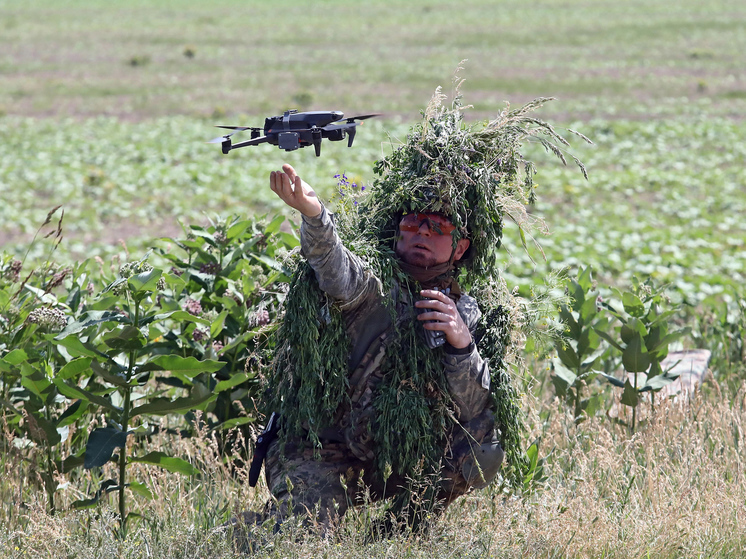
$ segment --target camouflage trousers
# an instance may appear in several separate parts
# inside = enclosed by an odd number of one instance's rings
[[[383,484],[373,462],[360,461],[351,451],[345,442],[322,440],[323,447],[320,451],[320,459],[314,458],[314,450],[293,441],[287,442],[282,454],[278,440],[270,446],[265,462],[265,475],[272,497],[263,514],[251,515],[252,522],[261,522],[273,517],[278,528],[281,522],[291,515],[306,515],[308,522],[326,531],[351,507],[392,497],[400,491],[406,481],[392,474]],[[494,436],[494,417],[489,409],[470,421],[456,426],[444,451],[437,503],[438,512],[442,512],[452,501],[470,490],[475,480],[467,480],[462,473],[462,466],[481,444]]]

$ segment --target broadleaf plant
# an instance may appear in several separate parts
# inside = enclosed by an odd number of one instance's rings
[[[655,402],[654,394],[675,380],[677,376],[673,371],[663,370],[661,363],[668,354],[670,344],[676,341],[689,332],[689,328],[672,328],[670,318],[678,311],[679,305],[673,305],[669,310],[664,310],[664,305],[669,304],[664,295],[665,287],[656,287],[651,279],[644,282],[637,281],[632,290],[622,292],[616,290],[616,302],[603,301],[602,306],[614,317],[616,325],[609,331],[596,327],[596,334],[606,341],[621,354],[621,363],[625,377],[621,382],[617,377],[607,374],[603,375],[614,385],[623,388],[621,403],[632,408],[632,417],[629,429],[634,433],[637,421],[637,409],[641,393],[650,392],[651,410],[654,410]]]
[[[600,372],[594,367],[605,350],[596,329],[606,323],[600,308],[600,295],[593,281],[591,267],[581,268],[576,279],[568,279],[567,284],[569,302],[563,302],[559,308],[559,319],[565,328],[564,335],[555,345],[557,357],[552,360],[552,379],[558,397],[567,399],[572,405],[576,424],[583,420],[583,413],[591,417],[600,405],[600,395],[594,395],[584,399],[584,390]]]

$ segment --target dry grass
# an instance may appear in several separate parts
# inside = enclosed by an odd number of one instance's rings
[[[257,556],[286,557],[742,557],[746,546],[746,491],[741,447],[745,444],[743,426],[746,415],[746,392],[742,391],[733,401],[726,401],[717,393],[696,395],[689,403],[661,406],[653,419],[631,437],[625,427],[600,418],[575,426],[570,415],[558,413],[554,402],[534,407],[533,420],[547,456],[549,477],[544,490],[526,499],[505,496],[495,489],[479,492],[457,501],[431,532],[421,536],[407,535],[365,544],[366,514],[347,515],[336,537],[325,539],[293,529],[265,541]],[[132,469],[135,479],[147,480],[156,498],[139,504],[147,520],[135,524],[126,542],[118,542],[112,533],[117,523],[111,505],[83,512],[64,512],[53,517],[46,515],[40,491],[21,491],[28,496],[24,505],[5,506],[0,525],[0,557],[233,557],[229,536],[219,525],[242,508],[259,509],[267,493],[250,491],[244,484],[245,470],[231,478],[221,464],[214,444],[207,436],[183,441],[164,440],[161,444],[190,457],[203,473],[199,480],[161,473],[153,468]],[[1,484],[7,504],[15,488],[29,484],[18,476],[31,474],[6,456]],[[63,500],[75,494],[69,490],[62,492]]]

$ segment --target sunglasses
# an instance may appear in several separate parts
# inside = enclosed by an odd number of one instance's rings
[[[430,230],[440,235],[449,234],[457,228],[448,218],[442,215],[433,213],[411,213],[403,216],[400,222],[399,227],[401,231],[414,232],[418,232],[423,223],[427,222]]]

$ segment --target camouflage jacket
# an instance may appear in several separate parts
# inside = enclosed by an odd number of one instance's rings
[[[369,428],[373,412],[372,403],[377,386],[385,373],[380,367],[392,329],[392,316],[385,304],[381,283],[370,271],[365,269],[361,261],[344,246],[337,234],[330,215],[325,208],[317,218],[303,217],[301,228],[301,251],[314,270],[321,289],[338,303],[344,315],[351,342],[351,350],[349,358],[351,407],[341,411],[334,428],[322,434],[322,438],[344,442],[360,460],[372,460],[374,456]],[[443,366],[450,394],[457,407],[457,419],[463,423],[471,421],[488,407],[490,400],[490,375],[488,365],[475,348],[469,354],[444,354]],[[473,335],[480,315],[476,300],[467,295],[462,295],[457,302],[458,311]],[[414,307],[402,291],[389,294],[396,303],[396,321],[411,320]]]

